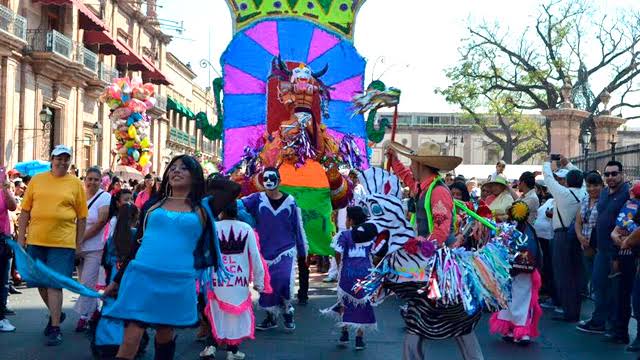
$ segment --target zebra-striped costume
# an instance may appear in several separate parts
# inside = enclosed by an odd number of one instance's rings
[[[472,315],[468,315],[461,303],[453,306],[445,306],[437,303],[427,298],[427,293],[417,293],[427,284],[428,278],[419,278],[426,275],[421,270],[427,268],[427,259],[419,252],[415,254],[408,253],[402,246],[417,235],[405,217],[401,201],[401,186],[397,177],[382,169],[373,167],[362,172],[359,177],[359,181],[366,188],[367,194],[358,204],[368,210],[370,216],[368,221],[376,225],[380,232],[388,232],[387,253],[383,260],[389,268],[398,270],[398,273],[411,273],[413,277],[409,278],[394,274],[389,274],[384,285],[386,292],[392,292],[408,303],[407,311],[404,318],[408,332],[429,339],[443,339],[465,335],[471,333],[477,324],[481,315],[479,311]],[[375,254],[382,245],[378,245],[374,250]]]

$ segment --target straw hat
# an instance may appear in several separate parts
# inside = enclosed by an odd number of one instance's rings
[[[391,142],[389,146],[399,154],[424,165],[443,171],[449,171],[454,169],[462,163],[462,158],[454,156],[447,156],[441,155],[441,147],[437,143],[431,142],[426,142],[421,144],[416,151],[413,150],[397,142]]]

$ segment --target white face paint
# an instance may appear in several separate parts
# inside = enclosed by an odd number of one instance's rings
[[[265,171],[263,175],[263,185],[265,189],[269,190],[273,190],[277,188],[279,184],[280,179],[277,173],[273,171]]]
[[[306,67],[297,67],[292,70],[291,82],[295,82],[297,80],[303,80],[310,81],[312,77],[312,73],[310,68],[305,66]]]

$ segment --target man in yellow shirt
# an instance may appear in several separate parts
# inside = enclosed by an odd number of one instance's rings
[[[39,260],[53,270],[62,275],[72,277],[76,247],[83,240],[88,212],[85,193],[82,182],[75,176],[68,174],[71,160],[71,149],[63,145],[57,145],[51,153],[51,171],[34,176],[28,186],[21,204],[22,210],[18,222],[18,242],[22,245],[28,244],[27,250],[32,258]],[[38,287],[41,296],[50,313],[49,322],[44,332],[47,337],[47,345],[52,346],[59,345],[62,341],[62,336],[60,330],[60,323],[65,319],[62,310],[62,289],[44,288],[39,284],[30,284]]]

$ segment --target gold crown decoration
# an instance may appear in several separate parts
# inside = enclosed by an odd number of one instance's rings
[[[367,0],[226,0],[234,18],[234,33],[256,22],[269,18],[302,18],[339,33],[350,39],[353,37],[355,18],[360,8]]]

